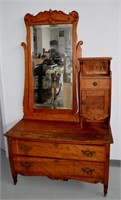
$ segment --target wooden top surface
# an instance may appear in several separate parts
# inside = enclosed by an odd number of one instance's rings
[[[46,142],[57,142],[61,143],[88,144],[100,144],[113,143],[112,133],[111,132],[111,128],[107,128],[104,124],[94,124],[86,125],[86,127],[81,130],[80,125],[79,123],[73,122],[61,122],[53,121],[55,122],[49,121],[44,121],[25,119],[23,119],[17,123],[14,127],[5,134],[5,136],[10,137],[21,140],[32,140]]]
[[[112,60],[112,57],[81,57],[77,60]]]

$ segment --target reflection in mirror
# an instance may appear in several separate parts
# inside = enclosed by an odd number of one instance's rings
[[[72,88],[73,82],[72,84],[73,79],[72,60],[72,24],[62,24],[58,25],[42,25],[32,26],[32,44],[31,42],[32,50],[32,62],[33,70],[34,104],[34,108],[67,109],[72,109],[72,92],[73,94]]]

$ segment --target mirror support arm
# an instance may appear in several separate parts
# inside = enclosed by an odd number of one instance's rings
[[[23,104],[24,110],[24,115],[26,115],[28,108],[28,99],[29,93],[28,95],[29,89],[28,91],[29,85],[27,79],[28,81],[28,63],[27,65],[28,61],[28,48],[26,43],[24,42],[22,42],[21,45],[22,46],[24,50],[25,64],[25,77],[24,92]]]
[[[79,86],[79,80],[80,66],[78,59],[81,57],[82,57],[82,50],[81,45],[83,45],[83,41],[80,40],[77,44],[76,47],[77,60],[76,71],[76,94],[77,106],[77,110],[75,114],[75,115],[78,114],[79,110],[79,89],[78,84]]]
[[[78,81],[79,77],[78,79],[79,73],[77,66],[76,68],[76,94],[77,106],[77,110],[75,114],[75,115],[78,114],[79,110],[79,86],[78,88],[79,81],[78,83],[79,79]]]

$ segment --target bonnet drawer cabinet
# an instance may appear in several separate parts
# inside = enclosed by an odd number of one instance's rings
[[[80,118],[82,128],[84,124],[86,122],[102,122],[107,124],[107,126],[108,126],[110,122],[111,98],[111,77],[110,64],[111,58],[81,58],[79,59],[80,65]]]

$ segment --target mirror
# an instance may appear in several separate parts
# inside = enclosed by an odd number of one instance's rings
[[[77,32],[78,14],[75,10],[67,14],[62,11],[52,10],[48,11],[40,12],[34,16],[31,14],[27,13],[24,18],[26,27],[27,34],[26,39],[26,43],[23,42],[22,45],[24,49],[25,59],[25,78],[24,99],[23,103],[24,107],[24,117],[27,118],[46,120],[69,121],[79,121],[79,108],[78,85],[78,58],[82,55],[79,46],[79,41],[77,45]]]
[[[73,92],[72,90],[73,80],[72,57],[72,24],[58,24],[56,25],[44,25],[32,26],[32,42],[31,40],[32,46],[32,58],[33,76],[34,98],[34,108],[67,109],[72,109],[72,96]]]

